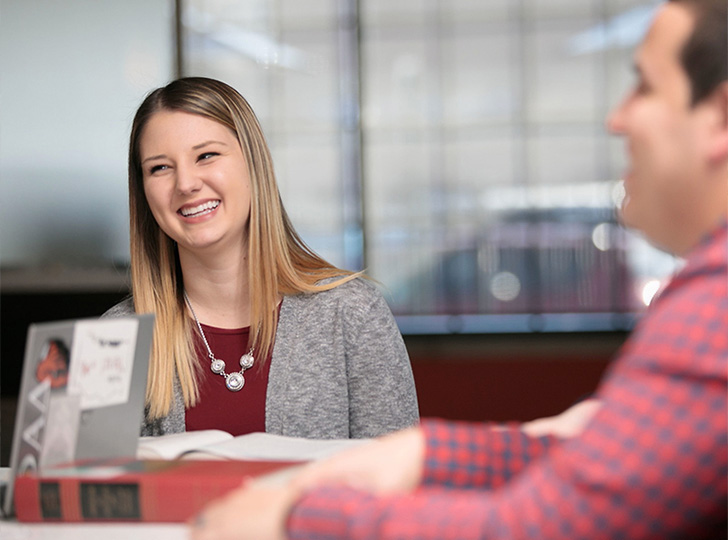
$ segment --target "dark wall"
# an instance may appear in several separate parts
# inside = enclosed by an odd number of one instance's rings
[[[418,336],[409,336],[405,338],[412,362],[418,394],[421,415],[464,420],[523,421],[559,413],[595,390],[604,372],[627,336],[625,332],[602,333]]]

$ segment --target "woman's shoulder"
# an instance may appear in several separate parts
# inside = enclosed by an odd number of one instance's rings
[[[120,302],[109,309],[100,317],[102,318],[115,318],[127,316],[135,313],[133,300],[134,299],[130,296]]]
[[[332,317],[342,316],[347,320],[351,319],[368,318],[374,316],[383,316],[391,311],[384,296],[374,281],[361,277],[357,277],[329,289],[310,293],[302,293],[285,297],[280,318],[285,319],[291,316],[297,320],[310,318],[315,314],[312,320],[323,321],[327,316]],[[336,278],[328,278],[319,282],[321,284],[336,282]]]
[[[323,302],[330,302],[353,301],[357,303],[364,301],[371,301],[381,299],[382,293],[374,281],[361,276],[359,276],[339,284],[330,289],[309,294],[312,299]],[[317,284],[322,285],[333,283],[342,278],[335,277],[322,280]]]
[[[287,296],[284,301],[289,307],[294,305],[301,308],[311,308],[333,306],[371,304],[383,301],[382,293],[373,280],[358,276],[328,289],[311,292],[303,292]],[[329,285],[346,278],[347,276],[324,278],[316,283],[318,285]]]

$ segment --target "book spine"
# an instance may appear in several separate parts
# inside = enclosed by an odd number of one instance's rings
[[[190,478],[170,475],[119,479],[118,481],[86,481],[73,478],[40,478],[33,476],[18,476],[15,485],[15,508],[18,521],[29,522],[185,522],[201,510],[206,503],[239,486],[241,482],[240,477],[201,477],[192,482]]]

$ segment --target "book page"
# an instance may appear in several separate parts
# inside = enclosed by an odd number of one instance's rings
[[[184,455],[184,459],[208,459],[211,455],[228,459],[237,460],[299,461],[310,461],[322,459],[349,448],[363,444],[371,439],[309,439],[258,432],[232,438],[228,440],[203,447]]]
[[[233,438],[231,434],[224,431],[211,429],[178,433],[154,437],[140,437],[137,450],[137,459],[175,459],[186,452],[229,440]]]

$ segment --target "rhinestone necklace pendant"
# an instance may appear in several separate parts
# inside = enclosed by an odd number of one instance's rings
[[[241,356],[239,363],[242,369],[244,370],[248,369],[252,367],[254,363],[254,358],[252,354],[252,349],[251,351]]]
[[[245,380],[242,372],[234,372],[226,376],[226,387],[231,391],[236,392],[242,389],[245,383]]]
[[[219,374],[223,374],[225,371],[225,365],[224,361],[215,358],[211,361],[211,365],[210,368],[213,373]]]

